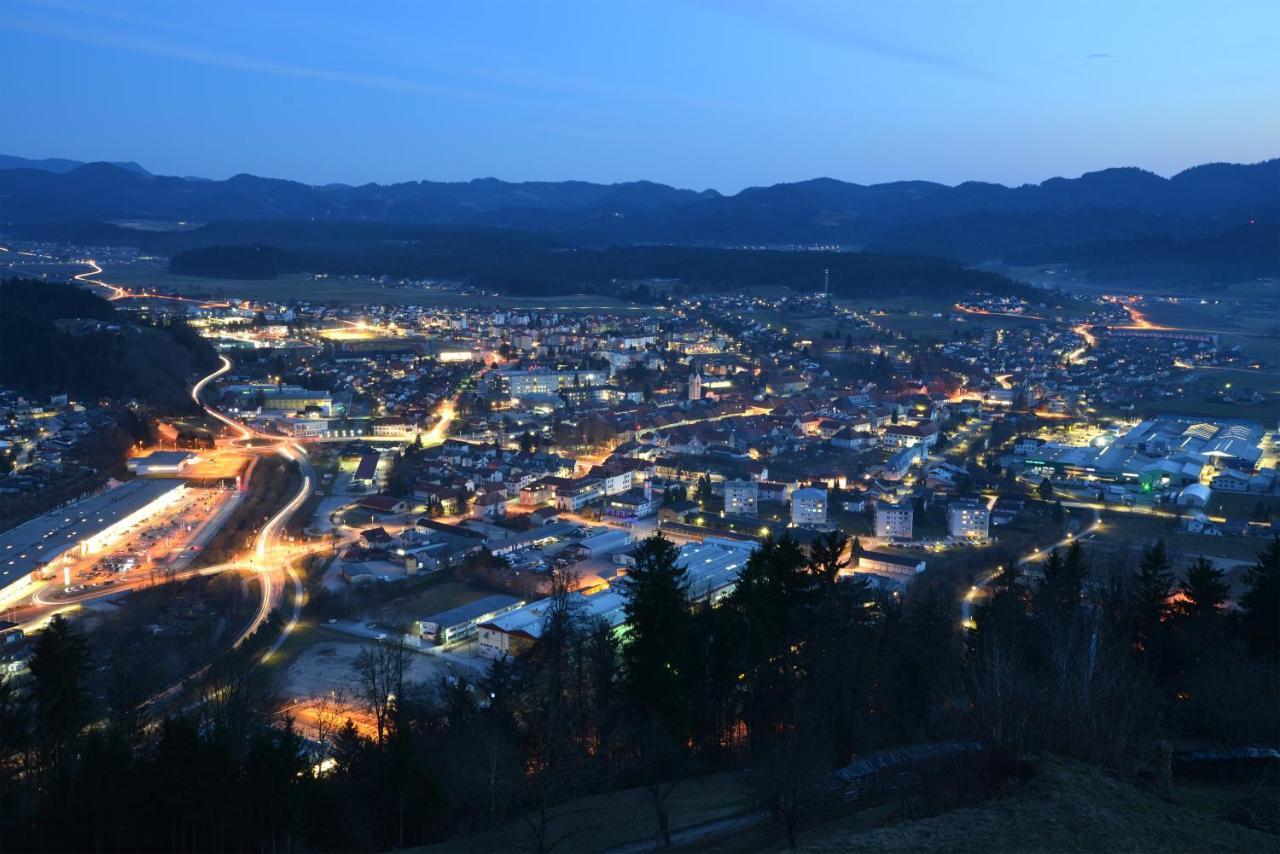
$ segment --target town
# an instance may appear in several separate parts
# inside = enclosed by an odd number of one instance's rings
[[[0,13],[5,120],[0,127],[0,852],[358,852],[632,854],[659,852],[1254,852],[1276,849],[1280,828],[1280,158],[1276,157],[1279,4],[1093,4],[756,2],[359,4],[18,0]]]
[[[364,643],[397,643],[418,653],[414,673],[482,673],[490,659],[522,652],[537,639],[549,596],[563,583],[590,616],[623,630],[626,575],[642,542],[657,532],[678,545],[693,599],[715,603],[730,594],[746,561],[762,541],[786,537],[808,546],[834,533],[846,551],[841,573],[898,598],[920,579],[945,586],[968,605],[984,595],[993,561],[1035,561],[1074,537],[1114,551],[1161,537],[1180,561],[1206,555],[1235,578],[1277,528],[1277,424],[1249,417],[1251,401],[1271,391],[1207,384],[1202,411],[1186,392],[1220,369],[1267,378],[1275,364],[1214,334],[1153,323],[1159,301],[1047,291],[1016,298],[971,292],[951,305],[851,304],[820,291],[778,299],[737,295],[682,296],[678,287],[645,311],[491,309],[412,302],[362,305],[134,291],[105,280],[98,262],[79,260],[92,247],[15,246],[6,258],[56,269],[87,267],[70,279],[129,315],[178,318],[216,348],[219,366],[191,390],[201,409],[141,425],[143,438],[108,459],[94,437],[118,425],[92,401],[2,393],[7,507],[57,505],[0,534],[4,557],[4,667],[19,676],[31,649],[23,637],[57,613],[104,621],[128,592],[228,572],[257,572],[261,604],[230,646],[243,645],[277,612],[286,616],[265,654],[288,649],[289,661],[277,667],[290,712],[302,721],[338,714],[371,721],[357,696],[329,711]],[[182,690],[184,673],[162,667],[150,689],[165,702]],[[1171,398],[1191,407],[1185,414],[1159,410]]]

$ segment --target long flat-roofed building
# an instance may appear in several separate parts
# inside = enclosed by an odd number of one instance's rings
[[[127,469],[141,476],[169,476],[176,475],[182,472],[189,466],[199,461],[199,457],[191,451],[179,450],[157,450],[141,456],[129,458],[127,462]]]
[[[701,543],[691,543],[680,548],[676,564],[686,569],[690,601],[717,601],[732,591],[745,564],[756,547],[756,543],[709,537]],[[481,655],[490,658],[521,654],[535,644],[540,637],[552,600],[543,599],[479,624],[479,650]],[[625,576],[609,589],[591,594],[577,592],[570,594],[580,614],[587,620],[601,619],[615,629],[625,623]]]
[[[0,589],[8,593],[30,583],[35,574],[65,555],[77,557],[100,552],[130,528],[180,499],[185,489],[183,480],[141,478],[101,492],[38,517],[0,534]]]

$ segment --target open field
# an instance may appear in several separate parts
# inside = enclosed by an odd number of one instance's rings
[[[1211,500],[1205,511],[1207,515],[1214,517],[1250,517],[1260,504],[1269,509],[1273,513],[1280,513],[1280,498],[1270,495],[1264,495],[1215,491]]]
[[[361,615],[361,619],[374,621],[391,626],[407,629],[412,622],[477,600],[491,593],[462,583],[441,578],[430,580],[427,584],[412,592],[395,598]]]
[[[1188,562],[1200,556],[1215,560],[1252,562],[1266,544],[1264,540],[1250,537],[1208,536],[1180,532],[1172,517],[1155,516],[1114,512],[1103,512],[1104,524],[1095,535],[1094,542],[1104,546],[1138,550],[1157,539],[1163,539],[1170,552],[1182,562]]]
[[[486,296],[379,286],[370,282],[348,281],[334,278],[314,279],[304,273],[284,274],[275,279],[222,279],[182,276],[165,271],[140,267],[117,267],[105,269],[102,280],[133,289],[151,289],[188,295],[282,301],[302,299],[319,302],[412,305],[435,305],[457,307],[525,308],[574,312],[603,311],[644,314],[662,310],[651,306],[631,305],[607,296],[590,294],[537,297]]]

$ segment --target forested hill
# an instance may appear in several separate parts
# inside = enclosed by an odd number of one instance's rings
[[[105,397],[139,400],[165,406],[182,406],[189,398],[187,390],[192,376],[217,362],[212,348],[183,323],[155,326],[137,324],[115,311],[110,303],[76,286],[35,280],[11,279],[0,281],[0,385],[33,395],[65,392],[82,399]]]
[[[339,224],[276,225],[258,233],[280,241],[277,250],[259,246],[218,246],[180,251],[172,257],[171,270],[185,274],[219,278],[268,277],[292,268],[327,274],[365,274],[457,280],[482,288],[527,295],[589,292],[616,293],[627,284],[657,279],[678,281],[682,286],[713,290],[731,290],[762,286],[787,287],[798,292],[818,292],[828,271],[833,295],[955,294],[973,289],[1009,294],[1023,287],[1006,278],[944,259],[850,252],[788,252],[775,250],[672,246],[570,247],[533,235],[509,232],[412,229],[363,225],[343,229]],[[200,230],[183,234],[181,240],[201,240]],[[211,231],[224,231],[215,223]]]
[[[284,273],[301,271],[304,267],[302,259],[296,255],[267,246],[214,246],[181,252],[171,259],[170,268],[173,272],[184,275],[237,279],[273,279]]]

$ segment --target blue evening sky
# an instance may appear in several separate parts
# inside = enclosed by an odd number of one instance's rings
[[[1018,183],[1119,165],[1137,165],[1165,174],[1205,161],[1250,162],[1280,155],[1280,0],[1194,2],[1121,0],[972,0],[965,2],[770,0],[517,2],[405,0],[208,0],[0,0],[0,152],[25,156],[138,161],[154,172],[222,178],[240,172],[319,183],[498,177],[506,179],[651,180],[725,190],[826,175],[861,182],[916,178],[954,183],[968,178]]]

